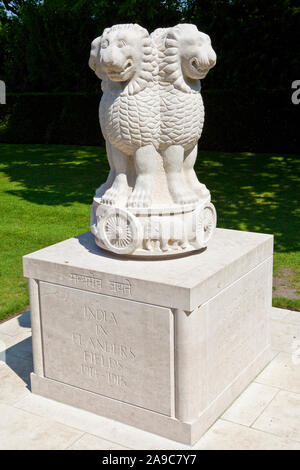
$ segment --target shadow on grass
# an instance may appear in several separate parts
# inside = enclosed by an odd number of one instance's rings
[[[68,206],[75,202],[86,204],[91,204],[92,197],[96,188],[105,181],[109,170],[105,149],[98,147],[45,146],[39,145],[2,145],[0,161],[2,171],[9,177],[10,181],[20,183],[21,188],[7,191],[7,193],[24,199],[35,204]]]
[[[217,209],[219,227],[269,233],[275,235],[275,244],[277,252],[292,252],[300,249],[299,236],[300,231],[299,216],[299,188],[300,156],[264,154],[208,152],[199,152],[196,168],[199,178],[211,191],[213,201]],[[1,145],[1,156],[0,161],[3,171],[11,181],[20,184],[20,189],[8,190],[8,193],[36,204],[68,206],[75,202],[90,205],[95,188],[105,181],[109,169],[104,148],[90,147],[23,145]]]
[[[299,250],[300,216],[299,204],[300,184],[300,156],[284,155],[239,153],[230,154],[226,153],[211,153],[200,152],[196,165],[196,170],[200,180],[204,182],[211,190],[213,202],[216,206],[218,214],[218,227],[274,234],[275,238],[275,247],[277,252],[291,252]]]

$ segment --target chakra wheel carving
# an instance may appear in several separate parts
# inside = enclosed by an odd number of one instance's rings
[[[114,253],[123,255],[133,253],[141,243],[143,234],[141,225],[137,218],[132,213],[120,208],[115,208],[110,210],[100,219],[99,230],[100,239],[106,248]]]
[[[198,209],[195,214],[195,237],[197,245],[200,248],[206,246],[209,240],[213,234],[216,227],[217,219],[216,211],[214,206],[212,203],[208,203],[204,207]]]
[[[203,239],[206,245],[207,241],[208,242],[214,232],[216,225],[217,220],[216,211],[214,206],[211,202],[204,208],[203,213],[203,232],[204,230]]]

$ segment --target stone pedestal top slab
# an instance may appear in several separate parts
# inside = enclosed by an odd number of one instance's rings
[[[99,253],[99,248],[95,243],[93,235],[89,232],[64,241],[27,255],[23,257],[24,275],[27,277],[72,287],[132,300],[189,311],[193,310],[207,301],[234,282],[256,267],[272,255],[273,249],[273,236],[265,234],[222,229],[217,229],[208,248],[188,256],[177,257],[173,259],[128,259],[103,251]]]

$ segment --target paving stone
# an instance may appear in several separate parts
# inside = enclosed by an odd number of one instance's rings
[[[285,439],[244,426],[235,423],[227,422],[223,420],[218,420],[200,440],[194,449],[203,450],[300,450],[300,446],[299,443],[286,439]]]
[[[13,404],[30,393],[29,389],[26,386],[26,381],[19,376],[15,371],[15,370],[4,363],[0,368],[0,403]],[[26,361],[22,361],[20,365],[23,369],[24,376],[26,375],[25,370],[30,367],[30,362],[28,365]],[[29,376],[27,375],[28,384],[29,382]]]
[[[279,388],[285,390],[293,392],[300,393],[300,362],[297,356],[293,356],[292,354],[285,353],[281,353],[277,355],[255,380],[255,382]]]
[[[280,308],[272,307],[271,312],[271,319],[274,320],[281,320],[285,318],[288,314],[289,311],[285,309]]]
[[[93,414],[84,410],[78,409],[37,395],[31,394],[16,404],[17,407],[22,409],[50,419],[51,418],[56,421],[80,430],[83,432],[95,435],[123,446],[139,450],[164,449],[191,449],[188,446],[130,426],[99,416]]]
[[[223,415],[222,417],[227,420],[248,426],[250,426],[266,407],[279,391],[278,389],[257,383],[252,383]]]
[[[300,323],[299,325],[292,323],[288,323],[284,321],[271,321],[272,346],[275,350],[291,353],[295,349],[300,347]]]
[[[300,394],[293,393],[284,391],[280,391],[278,394],[253,425],[254,428],[270,433],[275,434],[281,437],[295,440],[300,442]]]
[[[100,438],[90,434],[84,434],[83,436],[70,446],[68,450],[130,450],[123,446],[117,444]]]
[[[43,418],[5,404],[0,403],[0,450],[62,450],[68,447],[81,436],[81,432],[63,425],[52,420],[48,420]]]
[[[0,324],[0,332],[1,334],[5,334],[11,336],[15,336],[21,334],[24,330],[29,329],[30,329],[30,311],[28,310],[22,314],[7,321]]]

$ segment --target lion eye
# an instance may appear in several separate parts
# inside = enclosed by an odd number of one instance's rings
[[[103,49],[108,47],[109,43],[109,41],[107,40],[105,40],[101,42],[101,48],[103,48]]]

